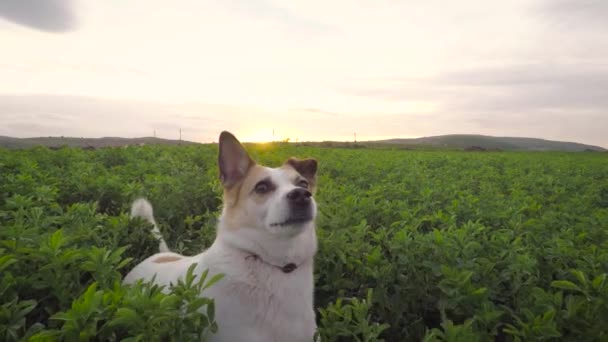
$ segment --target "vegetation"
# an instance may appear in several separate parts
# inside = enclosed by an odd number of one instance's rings
[[[319,333],[324,341],[519,341],[538,340],[595,341],[608,339],[608,159],[601,153],[482,153],[320,148],[283,144],[251,146],[252,157],[264,164],[278,165],[291,155],[319,159],[318,228],[320,247],[315,267]],[[171,249],[193,255],[212,242],[221,200],[221,187],[217,179],[217,145],[185,146],[152,146],[87,150],[68,148],[50,150],[41,147],[16,151],[0,150],[0,340],[197,340],[216,329],[213,300],[197,296],[206,286],[222,286],[221,279],[191,276],[170,290],[144,283],[129,287],[119,285],[123,274],[157,249],[146,222],[127,217],[131,200],[143,194],[154,204],[158,221]]]

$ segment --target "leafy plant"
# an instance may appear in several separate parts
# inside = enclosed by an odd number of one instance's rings
[[[381,324],[372,322],[371,312],[372,302],[372,289],[367,291],[367,297],[361,300],[357,298],[352,298],[346,299],[338,298],[334,303],[330,303],[327,308],[323,308],[319,309],[320,319],[321,324],[318,333],[318,337],[323,341],[356,341],[361,342],[384,341],[380,337],[381,333],[388,328],[388,324]]]
[[[319,186],[315,197],[319,210],[317,224],[319,251],[315,260],[315,301],[320,336],[325,340],[395,341],[526,340],[595,341],[608,339],[608,205],[608,164],[603,153],[510,152],[474,154],[455,151],[409,151],[386,148],[320,148],[297,144],[248,145],[251,155],[263,165],[278,166],[290,156],[313,156],[319,160]],[[91,151],[69,148],[50,150],[41,147],[12,151],[0,149],[0,340],[143,340],[160,336],[169,340],[195,340],[215,329],[213,302],[196,295],[206,285],[187,277],[174,287],[164,288],[148,284],[121,286],[121,278],[136,264],[158,250],[158,243],[150,233],[150,223],[127,216],[132,199],[144,195],[153,202],[158,225],[172,250],[195,255],[213,242],[223,194],[217,178],[217,144],[186,146],[151,146],[102,149]]]

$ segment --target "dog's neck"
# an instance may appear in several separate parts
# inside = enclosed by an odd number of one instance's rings
[[[219,243],[225,248],[232,250],[237,253],[242,254],[244,258],[254,258],[273,267],[290,269],[292,264],[298,268],[302,265],[307,264],[312,264],[312,260],[317,250],[317,244],[315,228],[312,223],[300,233],[290,237],[278,236],[252,228],[238,228],[240,231],[236,233],[234,228],[222,226],[220,219],[217,236],[214,244]]]

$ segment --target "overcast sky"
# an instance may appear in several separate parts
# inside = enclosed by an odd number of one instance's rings
[[[336,0],[332,1],[214,0],[1,0],[0,11],[0,136],[151,136],[176,138],[181,127],[184,139],[206,142],[217,140],[220,130],[228,129],[244,140],[271,140],[274,127],[277,139],[322,140],[332,139],[351,140],[355,131],[360,140],[462,133],[538,137],[608,146],[608,0],[519,0],[499,1],[477,0]]]

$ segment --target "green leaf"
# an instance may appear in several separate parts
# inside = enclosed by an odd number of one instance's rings
[[[51,315],[51,319],[58,320],[68,321],[75,320],[70,314],[64,312],[61,312],[57,313],[52,316]]]
[[[569,281],[563,280],[557,280],[559,281],[555,281],[551,282],[551,287],[562,289],[575,291],[582,292],[582,291],[578,286],[573,283]]]
[[[586,275],[581,271],[579,270],[570,270],[570,273],[574,275],[577,279],[581,285],[586,286],[588,282],[587,279]]]
[[[480,288],[475,290],[470,294],[478,296],[480,295],[483,295],[487,293],[487,288],[483,287],[484,288]]]
[[[203,290],[207,289],[215,284],[221,280],[224,276],[224,274],[216,274],[203,286]]]
[[[17,262],[17,260],[14,256],[9,254],[9,255],[0,256],[0,272],[1,272],[9,266]]]
[[[34,300],[26,300],[28,301],[23,301],[19,303],[22,307],[17,314],[18,317],[24,317],[34,309],[36,308],[37,304],[38,303]]]
[[[127,308],[119,308],[116,312],[113,319],[108,323],[112,326],[129,326],[137,324],[140,320],[138,315],[133,309]]]
[[[53,250],[57,250],[62,246],[64,242],[62,229],[59,229],[52,234],[50,238],[50,246]]]
[[[599,291],[600,290],[603,288],[606,282],[606,277],[607,279],[608,274],[604,273],[604,274],[598,276],[594,278],[593,282],[592,280],[592,285],[594,289]]]
[[[213,322],[215,319],[215,306],[214,302],[211,302],[207,307],[207,315],[209,319],[209,320]]]

